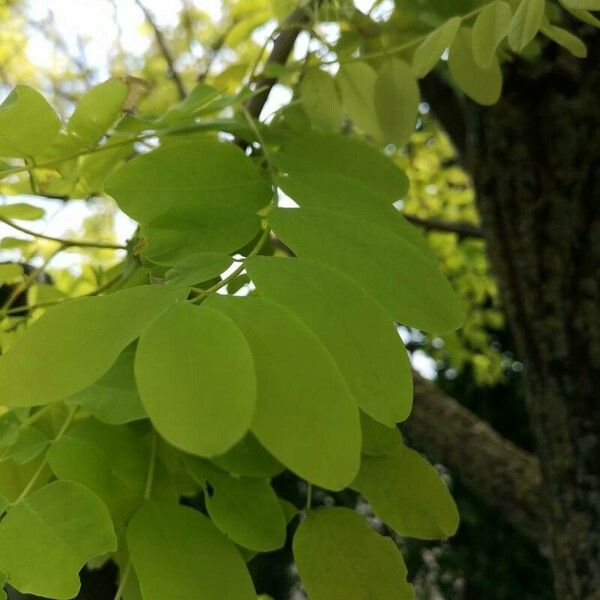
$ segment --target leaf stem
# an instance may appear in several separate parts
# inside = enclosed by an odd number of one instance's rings
[[[73,240],[65,239],[34,232],[4,217],[0,216],[0,221],[14,229],[30,236],[55,242],[60,243],[65,248],[74,247],[95,248],[117,250],[127,250],[127,246],[100,242],[96,242]]]
[[[313,489],[312,487],[312,483],[308,482],[307,483],[307,493],[305,511],[308,512],[311,510],[312,500],[312,493]]]
[[[260,250],[269,237],[271,231],[270,227],[266,227],[263,231],[256,245],[235,270],[221,281],[205,290],[200,290],[200,292],[197,296],[190,300],[190,302],[195,303],[203,300],[211,294],[217,291],[226,285],[236,277],[244,270],[246,262],[248,259],[256,255]]]
[[[25,487],[15,501],[12,502],[7,509],[11,508],[20,503],[31,491],[48,462],[48,452],[50,447],[61,439],[70,426],[78,409],[77,405],[69,408],[69,412],[61,428],[55,438],[54,438],[49,442],[47,451],[42,461]]]
[[[130,575],[132,565],[130,557],[128,558],[119,583],[118,589],[117,589],[113,600],[121,600]]]
[[[154,481],[155,468],[156,464],[157,444],[157,438],[156,433],[153,429],[152,433],[151,450],[145,489],[144,494],[144,499],[147,500],[151,497],[152,489]]]

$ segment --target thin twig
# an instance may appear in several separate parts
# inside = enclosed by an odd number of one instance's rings
[[[175,59],[166,41],[163,33],[157,24],[151,12],[144,5],[140,0],[135,0],[136,4],[143,13],[146,20],[153,30],[155,35],[156,41],[163,56],[167,64],[170,78],[176,87],[180,99],[182,100],[187,96],[187,92],[185,86],[181,77],[175,66]]]
[[[471,237],[483,239],[483,233],[481,229],[475,225],[462,222],[446,222],[433,219],[423,219],[408,215],[404,215],[407,220],[412,223],[429,231],[438,231],[454,233],[462,237]]]
[[[91,248],[118,250],[127,250],[126,246],[122,245],[99,242],[82,241],[65,239],[34,232],[13,222],[10,219],[0,216],[0,221],[14,229],[30,236],[55,242],[59,243],[66,248],[70,247]]]

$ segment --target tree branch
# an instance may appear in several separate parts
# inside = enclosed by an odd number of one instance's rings
[[[183,100],[187,95],[187,91],[180,75],[175,66],[175,60],[170,50],[162,32],[158,26],[152,14],[144,5],[141,0],[135,0],[136,4],[143,13],[146,20],[153,30],[155,35],[156,40],[160,50],[167,64],[170,78],[176,87],[180,99]]]
[[[478,227],[469,223],[459,222],[446,222],[433,219],[424,219],[404,214],[404,217],[410,222],[427,230],[431,230],[454,233],[462,237],[473,237],[483,239],[483,231]]]
[[[506,520],[520,532],[537,544],[543,543],[546,539],[545,520],[545,503],[542,490],[539,460],[504,438],[490,426],[458,402],[415,374],[415,402],[410,418],[402,425],[402,429],[414,446],[446,465],[457,474],[464,485],[493,508],[498,509]]]
[[[437,120],[450,137],[460,156],[463,157],[466,149],[466,127],[463,110],[459,97],[455,94],[451,86],[444,82],[439,73],[434,70],[421,80],[420,84],[423,98],[430,106],[432,113]]]
[[[95,242],[79,240],[70,240],[34,232],[13,222],[10,219],[0,216],[0,222],[5,224],[18,231],[27,235],[38,238],[56,242],[65,248],[73,247],[86,248],[95,248],[115,250],[127,250],[127,246],[101,242]]]
[[[304,25],[310,21],[310,16],[308,10],[304,7],[298,7],[289,15],[282,25],[281,31],[275,39],[273,45],[271,52],[267,60],[267,65],[284,65],[292,52],[295,42]],[[277,81],[277,78],[260,75],[255,82],[255,89],[264,88],[261,92],[250,98],[246,104],[246,108],[248,112],[253,118],[258,119],[273,87]]]

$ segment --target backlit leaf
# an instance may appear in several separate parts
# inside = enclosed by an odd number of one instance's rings
[[[382,305],[390,317],[398,322],[433,332],[447,332],[457,328],[462,322],[463,312],[459,301],[436,265],[409,242],[394,232],[365,222],[358,218],[325,211],[298,209],[276,209],[268,218],[279,238],[300,257],[314,260],[330,266],[355,279],[357,283]]]
[[[11,347],[8,352],[0,357],[0,380],[2,384],[2,403],[7,406],[30,406],[47,404],[64,399],[94,383],[111,367],[123,349],[139,336],[143,328],[168,308],[181,294],[181,290],[155,286],[141,286],[120,291],[109,295],[71,300],[52,308],[31,326]]]
[[[412,376],[407,354],[390,318],[372,298],[355,281],[336,270],[312,261],[301,259],[255,257],[247,262],[247,267],[260,295],[280,304],[292,312],[316,334],[337,363],[359,407],[376,419],[390,425],[403,420],[408,416],[412,402]]]
[[[244,333],[253,354],[257,380],[257,404],[251,430],[265,448],[290,469],[306,479],[328,489],[343,489],[353,478],[353,472],[357,471],[360,451],[360,434],[357,409],[349,390],[333,359],[313,332],[290,312],[269,301],[252,297],[244,298],[213,296],[206,301],[206,305],[222,312],[231,318]]]
[[[341,92],[343,109],[350,119],[361,131],[372,136],[377,139],[381,139],[381,132],[375,107],[375,87],[377,75],[373,68],[365,62],[353,62],[341,66],[336,78]]]
[[[462,20],[458,17],[452,17],[439,27],[429,34],[421,44],[417,48],[413,57],[412,68],[417,78],[422,78],[430,72],[435,66],[439,60],[442,54],[453,42]]]
[[[251,352],[244,336],[232,321],[220,312],[179,302],[144,331],[139,343],[136,358],[135,373],[142,402],[155,427],[170,443],[185,451],[202,456],[211,456],[224,453],[243,437],[250,427],[256,400],[256,383]]]
[[[37,220],[43,218],[45,214],[45,210],[39,207],[24,203],[16,203],[12,204],[8,204],[0,205],[0,216],[7,219],[24,220]]]
[[[61,124],[56,112],[39,92],[25,85],[17,85],[0,106],[0,156],[26,158],[33,157],[50,144],[58,134]]]
[[[406,144],[415,126],[420,97],[419,89],[413,71],[405,62],[397,59],[388,59],[379,71],[375,87],[375,104],[379,121],[384,139],[400,147]]]
[[[502,74],[496,56],[492,57],[490,67],[485,69],[480,67],[475,60],[473,53],[473,34],[470,28],[462,27],[459,31],[451,48],[448,62],[451,74],[460,88],[475,101],[483,105],[491,105],[497,102],[500,97],[502,86]]]
[[[304,110],[315,128],[325,132],[337,133],[341,128],[342,108],[335,81],[331,75],[319,69],[310,69],[305,74],[300,85],[300,94]]]

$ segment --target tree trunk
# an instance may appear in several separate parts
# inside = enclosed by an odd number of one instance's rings
[[[493,268],[499,281],[507,316],[525,369],[527,405],[541,463],[548,513],[548,536],[551,546],[556,595],[561,600],[600,599],[600,96],[599,37],[597,33],[587,39],[590,57],[582,62],[554,45],[548,46],[541,60],[529,64],[519,61],[507,67],[505,88],[501,102],[492,108],[468,106],[466,156],[473,175],[481,218]]]

